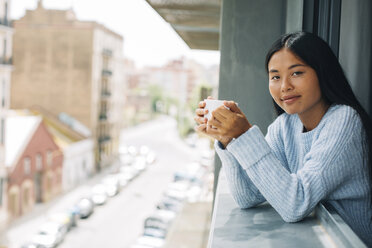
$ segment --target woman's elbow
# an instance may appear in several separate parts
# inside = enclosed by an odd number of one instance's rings
[[[305,212],[296,212],[293,211],[289,212],[279,213],[281,217],[285,222],[289,223],[293,223],[298,222],[304,219],[308,214],[305,210]]]
[[[256,206],[262,202],[256,201],[248,201],[238,200],[236,199],[235,201],[239,207],[239,208],[244,209],[251,208]]]
[[[283,220],[287,223],[295,223],[300,221],[305,217],[301,216],[281,216]]]

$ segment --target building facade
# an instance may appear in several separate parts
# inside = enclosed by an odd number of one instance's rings
[[[62,189],[62,172],[63,154],[48,131],[40,116],[21,116],[16,114],[7,117],[6,121],[7,127],[6,131],[7,133],[5,144],[6,144],[6,159],[7,179],[8,183],[7,188],[7,194],[8,202],[7,207],[10,220],[26,213],[32,209],[35,203],[48,201],[60,193]]]
[[[23,111],[25,115],[35,115],[42,116],[44,122],[49,132],[52,136],[54,141],[63,153],[62,186],[63,191],[68,191],[84,183],[94,172],[94,141],[91,136],[91,132],[82,124],[66,114],[63,114],[59,116],[55,116],[40,108],[34,109],[27,111],[28,110]]]
[[[123,95],[122,54],[123,38],[105,27],[94,22],[85,22],[77,20],[72,10],[52,10],[44,9],[40,1],[36,10],[27,10],[24,17],[14,22],[15,35],[13,49],[15,69],[12,74],[11,107],[17,109],[30,108],[35,105],[43,107],[52,114],[57,116],[62,113],[66,113],[82,123],[91,130],[94,141],[96,166],[98,170],[103,166],[110,164],[118,149],[119,131],[122,125],[122,108],[124,97],[117,97]]]
[[[9,16],[10,6],[10,0],[0,0],[0,232],[3,227],[2,224],[7,222],[7,200],[5,191],[7,186],[6,183],[5,154],[5,149],[4,145],[5,141],[5,121],[7,110],[9,109],[10,99],[10,84],[11,80],[12,60],[12,40],[13,30],[10,25],[11,23]]]

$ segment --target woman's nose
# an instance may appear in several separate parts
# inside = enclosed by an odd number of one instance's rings
[[[293,90],[293,86],[290,81],[291,80],[287,78],[283,78],[283,80],[281,86],[281,91],[284,92],[288,91]]]

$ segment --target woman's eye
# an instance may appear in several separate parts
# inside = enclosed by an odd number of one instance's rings
[[[296,76],[303,74],[303,72],[297,71],[299,72],[295,72],[291,75]]]
[[[273,80],[278,80],[279,78],[279,76],[274,76],[270,79]]]

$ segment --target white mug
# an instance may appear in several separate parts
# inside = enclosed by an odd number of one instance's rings
[[[205,99],[204,102],[206,103],[204,109],[207,109],[208,111],[208,112],[205,116],[204,114],[205,119],[206,117],[209,121],[212,116],[212,112],[219,107],[223,105],[224,101],[224,100]],[[226,108],[228,109],[227,106]]]

